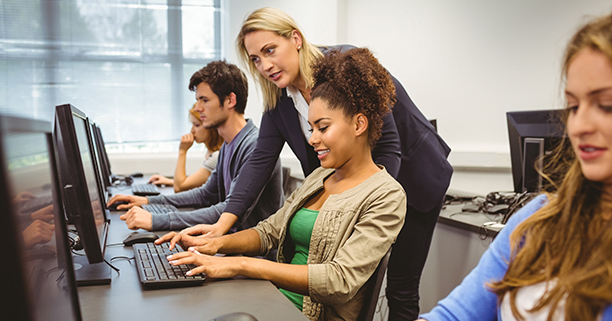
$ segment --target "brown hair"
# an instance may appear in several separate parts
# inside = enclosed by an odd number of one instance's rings
[[[245,74],[234,64],[228,63],[224,60],[210,62],[204,67],[193,74],[190,80],[188,87],[189,91],[195,91],[198,85],[203,82],[208,84],[213,92],[218,98],[221,105],[229,94],[233,92],[236,96],[236,104],[234,109],[238,114],[243,114],[246,107],[248,92],[248,83]]]
[[[610,204],[602,199],[602,183],[588,180],[582,173],[581,165],[569,146],[567,137],[556,151],[552,167],[545,169],[545,177],[562,177],[562,181],[558,184],[551,182],[558,187],[554,193],[547,193],[549,203],[518,225],[511,235],[511,256],[507,272],[502,280],[488,285],[501,298],[509,293],[512,312],[516,318],[523,320],[514,302],[519,288],[542,282],[557,281],[552,287],[534,307],[533,312],[548,306],[553,310],[565,297],[565,320],[594,320],[612,300],[612,227],[612,223],[603,218],[603,213],[612,210]],[[581,28],[573,37],[567,47],[563,63],[563,76],[565,80],[569,66],[578,53],[587,48],[601,51],[612,63],[612,14],[591,21]],[[547,320],[552,320],[553,315],[549,314]],[[567,113],[562,117],[567,121]]]
[[[220,150],[221,147],[224,141],[222,137],[218,133],[217,129],[211,128],[204,128],[208,133],[208,137],[209,137],[208,141],[204,142],[204,143],[209,151],[212,152]],[[196,104],[194,104],[192,108],[188,112],[197,119],[201,124],[200,115],[195,109]]]
[[[249,71],[261,88],[264,102],[265,112],[274,109],[281,95],[281,89],[268,79],[259,73],[255,65],[250,59],[245,46],[245,36],[251,32],[263,30],[273,32],[285,38],[290,38],[294,30],[298,32],[302,40],[302,47],[299,51],[299,72],[307,87],[312,87],[312,77],[311,64],[318,58],[322,56],[321,52],[318,48],[307,41],[296,22],[287,13],[275,8],[261,8],[250,14],[243,23],[236,40],[237,52],[242,63],[248,67]]]
[[[333,50],[323,57],[317,60],[313,67],[313,75],[315,83],[311,95],[311,100],[321,99],[328,103],[331,109],[342,109],[347,117],[351,117],[359,113],[363,113],[369,121],[368,140],[372,149],[381,134],[384,116],[390,112],[390,107],[395,101],[395,87],[389,74],[368,49],[364,48],[355,48],[344,52]]]

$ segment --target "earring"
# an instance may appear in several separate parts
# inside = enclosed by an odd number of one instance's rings
[[[299,51],[301,49],[301,45],[298,45],[297,50]]]

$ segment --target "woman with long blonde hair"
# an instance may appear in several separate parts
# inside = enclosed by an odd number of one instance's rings
[[[261,122],[257,148],[245,166],[236,188],[217,224],[210,226],[209,235],[223,235],[247,210],[246,205],[256,198],[270,175],[273,162],[279,155],[286,142],[300,162],[305,177],[321,165],[317,153],[308,143],[310,126],[307,121],[313,82],[312,62],[334,50],[347,51],[353,46],[316,46],[309,42],[294,20],[283,11],[273,8],[261,8],[250,14],[244,22],[236,41],[239,56],[259,85],[264,98],[264,112]],[[419,310],[419,281],[432,238],[433,232],[452,173],[452,168],[446,158],[450,149],[429,122],[414,104],[399,81],[391,76],[397,99],[391,106],[391,112],[383,120],[382,134],[371,151],[375,164],[384,165],[387,170],[404,188],[408,196],[406,222],[393,248],[388,267],[387,297],[390,309],[389,321],[415,319]]]
[[[559,160],[553,170],[544,173],[546,177],[562,177],[561,182],[551,182],[558,187],[554,192],[540,195],[512,217],[481,259],[478,265],[451,294],[429,313],[421,317],[428,320],[612,320],[612,14],[590,21],[574,35],[567,47],[563,64],[567,106],[563,112],[569,144],[559,145],[555,159]]]
[[[290,196],[280,210],[253,228],[216,238],[170,233],[155,242],[171,241],[171,248],[177,243],[189,250],[169,257],[171,264],[194,264],[199,266],[188,273],[203,273],[212,278],[225,278],[239,275],[272,281],[291,302],[311,320],[357,320],[365,301],[366,284],[402,228],[406,206],[406,196],[402,187],[382,166],[374,163],[371,150],[381,133],[384,118],[390,111],[389,106],[394,97],[391,77],[368,49],[357,48],[344,52],[333,52],[318,61],[313,72],[316,83],[313,90],[313,100],[308,113],[312,134],[308,142],[318,153],[321,163]],[[243,254],[249,256],[264,255],[278,248],[277,262],[244,256],[232,257],[219,257],[214,254]],[[201,231],[201,224],[187,230]]]

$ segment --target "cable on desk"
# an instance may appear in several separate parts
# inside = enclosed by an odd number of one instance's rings
[[[114,266],[108,261],[105,258],[104,261],[108,266],[114,270],[119,274],[120,274],[120,269]]]
[[[455,215],[463,214],[464,215],[470,215],[475,213],[471,212],[465,212],[461,211],[463,212],[456,212],[449,215],[449,218],[454,216]]]
[[[134,257],[124,256],[115,256],[117,257],[112,257],[110,261],[113,262],[115,260],[122,259],[127,260],[131,265],[131,261],[134,260]]]
[[[528,203],[534,198],[538,195],[538,193],[534,193],[526,192],[526,191],[522,193],[517,195],[517,196],[509,206],[508,210],[505,214],[502,220],[501,224],[506,224],[510,217],[516,212]]]
[[[480,225],[482,226],[479,226],[479,230],[478,235],[479,239],[484,240],[485,240],[490,236],[491,236],[492,240],[494,237],[492,236],[494,235],[489,235],[489,231],[484,225]]]
[[[112,185],[116,187],[117,186],[129,186],[133,184],[134,179],[130,176],[112,175],[111,179],[112,181]]]

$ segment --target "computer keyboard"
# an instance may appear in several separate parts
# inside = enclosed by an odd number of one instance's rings
[[[53,199],[52,195],[43,195],[29,200],[22,205],[20,209],[20,212],[25,213],[30,213],[52,204],[53,204]]]
[[[158,246],[153,243],[142,243],[133,245],[134,255],[137,270],[139,275],[140,281],[144,288],[151,289],[175,287],[194,286],[203,284],[205,277],[204,273],[192,276],[185,276],[186,272],[196,267],[195,265],[184,265],[174,266],[169,263],[166,257],[173,254],[184,251],[178,245],[171,251],[167,242]]]
[[[141,196],[150,196],[159,195],[160,193],[159,189],[154,185],[152,184],[132,184],[132,192],[134,195]]]
[[[141,206],[144,210],[145,210],[153,214],[165,214],[171,212],[177,212],[179,211],[176,207],[172,205],[162,204],[145,204]]]

